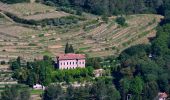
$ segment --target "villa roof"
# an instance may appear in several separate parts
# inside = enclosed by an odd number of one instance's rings
[[[168,96],[165,92],[163,93],[158,93],[158,96],[161,98],[167,98]]]
[[[58,56],[58,60],[66,60],[79,59],[85,59],[85,55],[83,54],[78,54],[71,53],[67,54],[61,54]]]

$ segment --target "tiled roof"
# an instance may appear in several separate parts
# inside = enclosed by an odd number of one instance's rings
[[[158,96],[161,98],[167,98],[168,96],[165,92],[163,93],[158,93]]]
[[[71,53],[67,54],[62,54],[58,56],[58,60],[66,60],[79,59],[85,59],[85,55],[83,54],[78,54]]]

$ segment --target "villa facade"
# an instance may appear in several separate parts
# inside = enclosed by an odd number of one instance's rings
[[[85,68],[85,55],[83,54],[78,54],[71,53],[67,54],[62,54],[57,57],[57,61],[56,64],[57,62],[57,67],[60,69],[70,69],[81,68]]]

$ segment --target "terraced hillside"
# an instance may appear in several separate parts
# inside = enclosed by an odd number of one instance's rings
[[[9,68],[9,65],[0,65],[0,92],[3,91],[6,85],[13,85],[18,83],[16,79],[15,81],[12,77],[12,72]]]
[[[60,11],[56,11],[56,8],[52,7],[37,3],[20,3],[9,5],[10,4],[5,4],[0,2],[0,11],[7,12],[11,13],[18,16],[18,17],[30,20],[41,20],[47,18],[57,18],[65,16],[69,16],[70,14]]]
[[[72,24],[57,26],[35,27],[36,26],[25,25],[16,23],[5,17],[3,10],[1,15],[0,22],[0,46],[1,44],[0,52],[0,56],[1,60],[8,60],[15,57],[20,56],[24,57],[28,59],[39,58],[43,56],[43,55],[47,55],[54,56],[58,54],[63,53],[66,42],[72,43],[76,51],[80,52],[84,52],[88,54],[92,57],[95,56],[105,56],[117,54],[124,49],[130,46],[135,44],[148,43],[148,37],[152,37],[155,36],[155,28],[160,20],[163,17],[159,15],[147,14],[131,15],[125,16],[128,25],[123,27],[118,25],[115,21],[116,16],[110,17],[108,23],[103,22],[100,17],[96,16],[91,16],[87,14],[82,15],[87,18],[85,21],[81,21],[76,24]],[[54,16],[43,10],[35,8],[36,10],[33,8],[29,8],[28,4],[22,4],[27,5],[25,9],[29,12],[34,12],[29,15],[25,15],[23,17],[38,16],[34,14],[37,12],[51,16]],[[16,9],[20,9],[19,5],[15,4],[16,5],[7,5],[11,7],[13,6]],[[20,10],[22,11],[14,10],[21,13],[25,13],[25,11]],[[63,12],[57,11],[60,13],[65,13]],[[69,15],[68,12],[64,14]],[[37,20],[36,17],[32,19]],[[54,9],[52,8],[47,8],[48,9]],[[55,10],[51,10],[52,12]]]

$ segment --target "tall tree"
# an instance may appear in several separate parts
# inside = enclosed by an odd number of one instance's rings
[[[74,50],[72,45],[70,45],[69,48],[69,53],[74,53]]]
[[[126,100],[126,97],[129,91],[130,85],[130,80],[126,78],[122,78],[124,79],[120,80],[120,86],[122,97],[123,100]]]
[[[53,85],[48,86],[45,90],[43,95],[43,99],[46,100],[63,100],[63,96],[64,92],[60,85],[53,84]]]
[[[144,100],[151,100],[156,97],[158,92],[159,92],[159,88],[156,82],[154,81],[146,83],[145,82],[144,89],[144,95],[143,93],[144,97],[143,96]]]
[[[0,99],[3,100],[29,100],[30,98],[30,92],[28,88],[24,88],[19,85],[14,85],[10,86],[6,86],[4,91],[2,92],[1,93],[1,98]]]
[[[71,86],[67,89],[67,99],[70,100],[88,100],[90,97],[89,91],[89,87],[83,87],[75,88]]]
[[[138,76],[134,78],[131,82],[130,86],[130,90],[133,96],[133,100],[142,100],[141,97],[142,92],[144,83],[143,84],[143,80],[139,77]]]
[[[65,52],[66,54],[69,53],[69,45],[67,41],[65,48]]]

